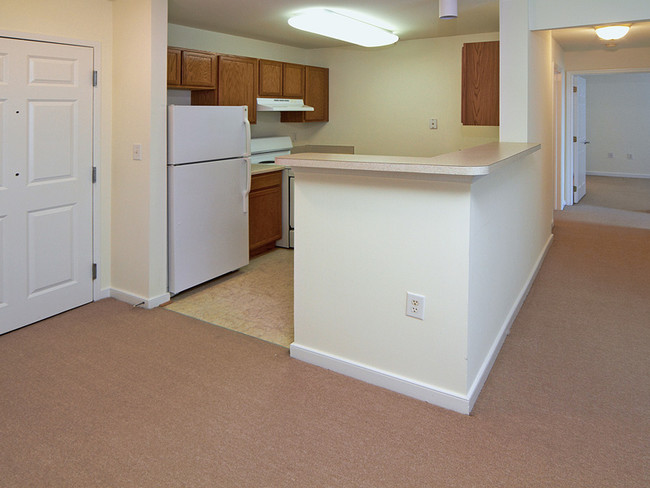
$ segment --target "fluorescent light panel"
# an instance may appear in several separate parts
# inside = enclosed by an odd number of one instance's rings
[[[375,47],[387,45],[397,42],[398,36],[374,25],[325,9],[314,9],[290,18],[288,22],[292,27],[302,30],[366,47]]]
[[[630,28],[629,26],[621,25],[617,25],[613,26],[608,26],[600,27],[596,28],[596,33],[601,39],[606,40],[616,40],[621,38],[625,36],[628,32]]]

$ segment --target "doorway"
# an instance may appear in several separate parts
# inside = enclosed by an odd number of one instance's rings
[[[562,205],[574,205],[574,191],[585,185],[584,191],[589,192],[588,175],[627,178],[650,178],[650,150],[645,135],[650,127],[650,119],[647,114],[648,96],[650,92],[650,72],[645,69],[633,70],[593,70],[567,73],[566,100],[566,137],[565,164],[560,172],[564,177],[564,181],[558,182],[562,189]],[[579,98],[581,84],[585,84],[585,99],[584,104]],[[575,202],[583,198],[580,190]],[[580,129],[580,118],[584,118],[585,122]],[[584,155],[585,162],[583,167],[581,159]]]
[[[94,89],[93,84],[94,51],[92,47],[30,39],[0,37],[0,137],[3,142],[3,150],[0,154],[0,333],[5,333],[91,301],[94,295],[93,202]]]

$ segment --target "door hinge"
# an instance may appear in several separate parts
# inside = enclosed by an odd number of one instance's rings
[[[97,279],[97,265],[98,264],[94,263],[92,265],[92,279],[95,280]]]
[[[577,192],[577,186],[574,185],[573,188],[573,192]]]
[[[92,169],[92,183],[96,183],[97,179],[97,168],[93,166]]]
[[[98,84],[98,71],[94,70],[93,73],[92,84],[95,88]]]
[[[573,92],[576,93],[577,93],[578,89],[577,86],[573,86]]]
[[[577,137],[575,136],[573,136],[573,141],[574,143],[577,142]]]

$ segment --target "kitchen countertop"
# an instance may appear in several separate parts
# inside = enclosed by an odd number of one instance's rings
[[[266,163],[268,164],[251,164],[251,175],[274,172],[278,171],[282,171],[286,167],[281,165]]]
[[[278,157],[275,162],[297,169],[304,168],[338,170],[352,170],[382,172],[448,175],[465,176],[479,176],[488,174],[506,162],[523,157],[536,151],[540,148],[540,144],[525,143],[494,142],[454,152],[432,157],[412,157],[369,155],[302,153]]]

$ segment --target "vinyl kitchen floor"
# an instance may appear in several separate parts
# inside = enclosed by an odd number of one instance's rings
[[[275,250],[252,259],[250,264],[239,270],[177,295],[166,308],[173,311],[252,336],[286,347],[293,343],[293,250],[277,248]]]

